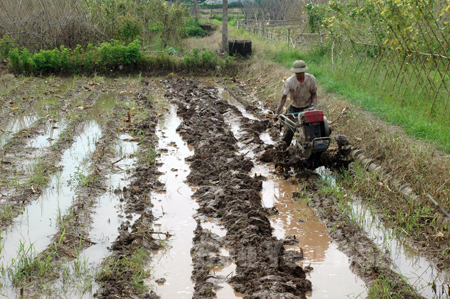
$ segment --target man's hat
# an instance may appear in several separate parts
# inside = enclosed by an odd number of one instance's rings
[[[303,60],[298,60],[294,62],[292,68],[289,70],[294,73],[300,73],[305,72],[309,69],[308,68]]]

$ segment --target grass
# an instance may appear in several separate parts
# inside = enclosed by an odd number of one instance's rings
[[[348,172],[339,177],[336,183],[335,183],[323,177],[320,185],[319,194],[325,197],[332,199],[337,207],[343,215],[347,215],[347,219],[354,224],[356,224],[360,229],[364,230],[364,225],[370,209],[366,211],[364,208],[360,210],[355,209],[355,208],[348,190],[343,187],[344,182],[354,181],[354,177],[359,175],[351,176]],[[374,283],[368,286],[368,298],[404,298],[405,293],[408,297],[415,296],[408,287],[408,282],[406,278],[401,275],[400,276],[405,282],[402,287],[395,279],[384,276],[386,275],[392,275],[379,270],[373,272],[370,265],[367,265],[365,270],[372,274]],[[381,232],[375,233],[373,242],[377,245],[385,249],[388,253],[392,236],[383,225],[380,226],[378,220],[367,224],[374,225]],[[400,227],[394,228],[398,234],[404,229]],[[382,269],[386,266],[380,264],[372,266]],[[380,245],[380,235],[382,235],[382,244]],[[371,204],[374,204],[369,198],[367,198]],[[371,211],[369,215],[373,215]]]
[[[51,296],[56,293],[60,292],[66,295],[73,292],[84,293],[91,289],[94,279],[94,272],[89,263],[88,259],[78,254],[72,262],[67,262],[60,267],[54,264],[54,257],[64,237],[64,230],[59,240],[55,245],[44,253],[38,254],[34,248],[34,243],[27,246],[25,242],[20,242],[16,258],[12,260],[11,264],[7,270],[7,274],[13,285],[17,287],[23,287],[33,281],[38,290]],[[59,281],[60,285],[54,285]]]
[[[437,224],[433,209],[429,205],[418,206],[412,201],[408,201],[402,198],[400,194],[389,191],[388,187],[382,182],[376,174],[367,172],[359,162],[354,162],[353,175],[342,182],[342,186],[354,193],[375,208],[385,221],[394,226],[394,230],[397,235],[405,234],[416,239],[422,239],[424,235],[432,232],[437,233],[440,229],[439,225]]]
[[[0,208],[3,211],[0,211],[0,220],[3,222],[7,222],[11,221],[14,217],[14,214],[13,209],[10,205],[6,204]]]
[[[371,71],[371,67],[363,67],[363,65],[372,63],[369,58],[359,59],[341,59],[332,65],[331,58],[331,52],[329,48],[324,46],[312,48],[298,48],[294,49],[286,43],[281,42],[273,43],[235,28],[230,28],[230,36],[236,39],[251,39],[254,52],[250,62],[251,66],[248,70],[248,75],[254,75],[256,69],[270,61],[281,65],[288,69],[292,66],[292,62],[298,59],[306,60],[310,72],[316,77],[318,82],[326,91],[335,93],[343,96],[354,104],[374,113],[389,123],[403,127],[405,131],[413,137],[429,141],[450,153],[450,132],[447,128],[450,123],[450,113],[444,113],[442,106],[435,107],[439,112],[429,115],[429,98],[423,91],[418,99],[413,91],[418,79],[414,77],[404,92],[405,98],[401,97],[397,94],[392,92],[396,79],[382,80],[387,76],[386,72],[379,72],[377,76],[373,76],[365,82],[361,82],[360,78],[368,78]],[[271,100],[276,101],[280,96],[281,85],[277,84],[276,96]],[[268,83],[270,88],[275,87]]]
[[[378,164],[386,171],[390,171],[397,179],[411,184],[416,194],[425,194],[429,193],[446,208],[450,210],[450,188],[447,180],[450,175],[450,158],[439,149],[450,149],[450,132],[445,125],[434,125],[423,118],[419,112],[403,107],[395,107],[387,101],[380,101],[377,93],[369,90],[364,90],[364,86],[347,84],[345,80],[356,80],[357,76],[341,76],[336,67],[331,67],[327,57],[317,49],[313,51],[305,48],[288,49],[287,44],[268,42],[257,36],[253,36],[241,30],[230,28],[230,37],[237,39],[252,39],[253,55],[242,69],[241,76],[249,81],[251,85],[256,87],[255,92],[258,98],[264,102],[267,108],[274,110],[281,96],[282,79],[292,75],[289,71],[293,61],[297,59],[304,59],[308,62],[309,72],[316,76],[319,86],[319,108],[324,110],[330,120],[341,118],[333,125],[334,134],[343,134],[349,137],[353,147],[361,149],[365,155],[376,159]],[[414,136],[431,139],[431,144],[439,144],[435,148],[428,143],[412,140]],[[360,107],[376,113],[387,120],[386,124],[377,117],[366,113]],[[401,129],[392,130],[391,124],[395,124],[401,124]],[[345,115],[340,115],[344,108],[348,108]],[[430,125],[433,128],[424,133]],[[347,65],[348,70],[352,69],[352,65]],[[373,88],[377,88],[374,81]],[[363,188],[364,184],[359,187]]]
[[[374,113],[391,124],[402,126],[407,133],[416,138],[422,139],[433,142],[450,153],[450,132],[448,128],[450,121],[450,113],[443,113],[443,107],[439,107],[441,116],[428,116],[430,98],[424,93],[418,98],[414,96],[413,89],[417,82],[412,81],[405,91],[406,99],[393,92],[395,80],[382,80],[387,74],[383,72],[369,78],[371,67],[362,68],[362,64],[375,63],[369,59],[361,61],[341,60],[333,65],[327,53],[323,54],[320,49],[302,52],[299,57],[307,61],[310,68],[314,70],[314,74],[319,82],[327,91],[343,95],[354,104]],[[279,60],[288,68],[291,60],[283,58]],[[362,82],[359,78],[368,78],[366,82]]]
[[[150,253],[143,248],[139,247],[133,249],[125,256],[112,255],[106,258],[99,273],[100,276],[106,278],[106,280],[111,279],[120,281],[124,280],[130,283],[131,287],[141,293],[148,291],[149,287],[144,284],[143,279],[150,277],[150,270],[145,269],[145,266],[150,258]]]
[[[380,276],[373,283],[369,288],[368,293],[368,299],[381,299],[402,298],[416,298],[418,299],[422,297],[418,295],[412,296],[410,291],[401,287],[394,281],[388,277]],[[408,295],[405,297],[405,292]]]
[[[28,180],[27,184],[34,186],[42,186],[47,184],[48,180],[48,176],[46,172],[49,167],[43,160],[42,157],[36,157],[33,162],[31,171],[32,173]]]
[[[24,243],[20,241],[19,246],[17,253],[17,257],[12,259],[11,265],[8,268],[8,275],[13,285],[18,286],[31,280],[38,279],[46,277],[55,277],[57,274],[51,262],[52,260],[52,255],[40,256],[36,253],[33,243],[28,246]]]

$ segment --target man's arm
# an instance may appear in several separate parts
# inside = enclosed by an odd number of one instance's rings
[[[311,95],[313,107],[314,107],[314,110],[317,110],[317,94],[315,93]]]
[[[278,116],[281,112],[282,108],[283,108],[287,98],[287,97],[288,96],[283,94],[281,98],[276,111],[273,117],[273,118],[276,122]]]

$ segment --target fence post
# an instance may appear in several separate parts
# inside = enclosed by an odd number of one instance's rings
[[[290,36],[290,28],[288,28],[287,39],[288,48],[289,50]]]

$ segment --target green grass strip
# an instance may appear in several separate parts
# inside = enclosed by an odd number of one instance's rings
[[[357,79],[337,71],[333,70],[330,62],[331,58],[317,52],[309,50],[298,51],[291,48],[278,51],[275,55],[265,56],[281,64],[287,68],[291,68],[293,61],[298,59],[302,59],[306,61],[310,72],[317,78],[317,82],[327,91],[341,95],[354,104],[368,111],[372,112],[390,124],[403,127],[404,131],[413,137],[431,142],[441,149],[450,152],[450,131],[445,119],[440,118],[433,120],[428,119],[427,115],[423,113],[422,108],[401,105],[400,101],[396,102],[395,96],[390,98],[384,97],[382,91],[378,92],[372,91],[377,88],[376,81],[364,88],[364,84]],[[350,64],[347,74],[352,72]]]

